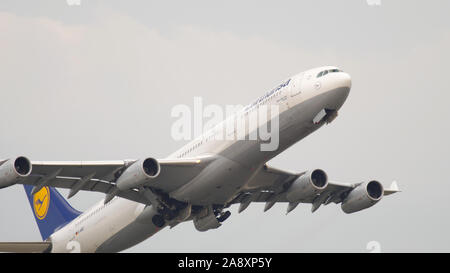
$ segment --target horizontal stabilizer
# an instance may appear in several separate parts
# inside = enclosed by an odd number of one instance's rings
[[[51,242],[0,242],[0,252],[21,253],[46,253],[51,251],[52,246]]]

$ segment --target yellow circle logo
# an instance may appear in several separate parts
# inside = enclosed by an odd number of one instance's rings
[[[44,187],[36,193],[33,198],[34,210],[34,212],[37,218],[41,220],[45,218],[49,207],[50,201],[50,192],[48,187]]]

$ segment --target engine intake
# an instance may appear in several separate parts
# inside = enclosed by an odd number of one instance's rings
[[[0,188],[4,188],[15,184],[20,179],[26,177],[30,174],[32,169],[32,165],[29,159],[22,156],[20,156],[13,159],[9,159],[3,162],[0,166]]]
[[[366,182],[361,184],[350,192],[347,197],[343,200],[341,206],[342,210],[346,213],[351,213],[359,211],[368,208],[372,206],[382,199],[384,192],[383,186],[380,182],[373,180],[374,181]]]
[[[323,191],[328,185],[328,179],[327,175],[323,170],[319,169],[315,169],[315,170],[307,172],[301,176],[296,180],[293,183],[288,190],[286,194],[287,200],[290,202],[297,202],[304,199],[314,196]]]
[[[155,177],[159,174],[160,168],[158,161],[153,158],[146,158],[142,164],[142,166],[144,171],[150,178],[154,178]]]
[[[366,187],[368,196],[373,200],[375,201],[379,201],[382,198],[383,194],[383,186],[377,181],[370,181],[367,185]]]
[[[116,183],[118,188],[121,190],[126,190],[140,186],[152,179],[156,178],[160,172],[160,164],[156,159],[152,158],[142,159],[137,161],[127,168],[118,179]]]

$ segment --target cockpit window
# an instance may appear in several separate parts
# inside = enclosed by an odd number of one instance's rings
[[[316,77],[317,78],[324,76],[329,73],[342,72],[344,71],[337,69],[329,69],[331,70],[326,70],[322,71],[319,73],[318,74]]]

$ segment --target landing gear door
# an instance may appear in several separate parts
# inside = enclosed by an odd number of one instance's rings
[[[302,91],[301,87],[302,85],[302,81],[304,74],[303,72],[302,74],[301,74],[293,80],[292,85],[290,88],[290,95],[291,97],[298,96]]]

